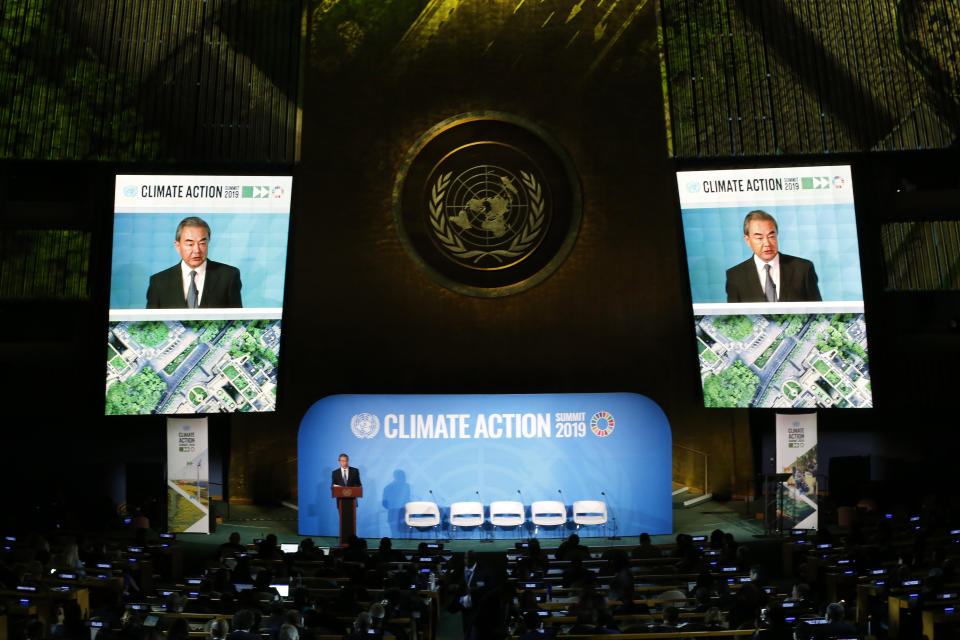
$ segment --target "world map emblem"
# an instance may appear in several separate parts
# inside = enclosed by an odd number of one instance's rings
[[[369,413],[360,413],[352,417],[350,425],[352,433],[358,438],[365,439],[370,439],[376,436],[380,429],[380,423],[377,416]]]
[[[433,126],[412,146],[398,174],[394,192],[394,217],[405,249],[424,273],[443,286],[468,295],[492,297],[513,294],[537,284],[553,273],[569,253],[579,232],[581,204],[578,179],[563,149],[538,126],[507,114],[485,112],[458,116]]]
[[[428,207],[431,228],[439,245],[452,259],[469,268],[495,268],[506,265],[526,255],[544,235],[549,226],[543,190],[535,175],[521,170],[519,177],[506,168],[487,164],[468,168],[455,177],[452,172],[440,174],[432,189]]]

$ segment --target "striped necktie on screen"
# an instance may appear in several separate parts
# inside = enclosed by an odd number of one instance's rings
[[[195,280],[197,274],[195,270],[190,270],[190,283],[187,295],[187,304],[189,308],[198,308],[198,291]]]
[[[765,290],[766,302],[777,302],[776,287],[771,275],[771,265],[767,263],[764,267],[766,273]]]

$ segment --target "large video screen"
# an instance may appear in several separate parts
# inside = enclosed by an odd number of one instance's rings
[[[116,177],[106,370],[105,414],[176,414],[275,411],[292,180],[290,176],[120,175]]]
[[[707,407],[852,408],[872,406],[872,399],[853,188],[849,166],[790,167],[678,172],[677,177],[704,401]]]

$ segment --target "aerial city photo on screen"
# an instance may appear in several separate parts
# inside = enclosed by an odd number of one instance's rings
[[[275,409],[281,321],[261,319],[253,321],[214,320],[198,321],[137,321],[111,322],[108,335],[107,414],[200,413],[271,411]]]
[[[864,317],[862,313],[698,316],[695,321],[705,405],[711,407],[790,407],[805,408],[828,407],[870,407],[872,402],[868,363]]]

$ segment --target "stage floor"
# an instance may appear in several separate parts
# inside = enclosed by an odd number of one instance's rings
[[[754,541],[765,536],[763,522],[755,517],[752,504],[741,501],[718,502],[708,501],[686,508],[675,499],[673,514],[673,533],[651,536],[654,544],[672,543],[679,532],[695,535],[708,535],[717,528],[733,535],[738,542]],[[295,543],[307,537],[297,534],[298,514],[294,506],[229,505],[223,507],[222,520],[211,535],[195,534],[178,534],[178,539],[204,545],[218,545],[226,541],[231,532],[238,531],[245,543],[273,532],[281,543]],[[445,543],[445,548],[454,552],[474,548],[485,552],[512,549],[519,539],[498,539],[482,543],[475,533],[461,530],[462,537],[456,537]],[[587,546],[600,548],[619,545],[637,545],[637,535],[624,536],[619,540],[583,535],[583,541]],[[394,547],[401,549],[416,548],[421,541],[436,541],[433,531],[423,533],[415,531],[410,538],[400,537],[393,539]],[[558,546],[562,539],[545,533],[537,537],[545,549]],[[334,546],[338,543],[335,537],[310,536],[318,546]],[[379,545],[379,539],[368,539],[368,547],[375,550]],[[608,525],[607,534],[612,536],[612,528]]]

